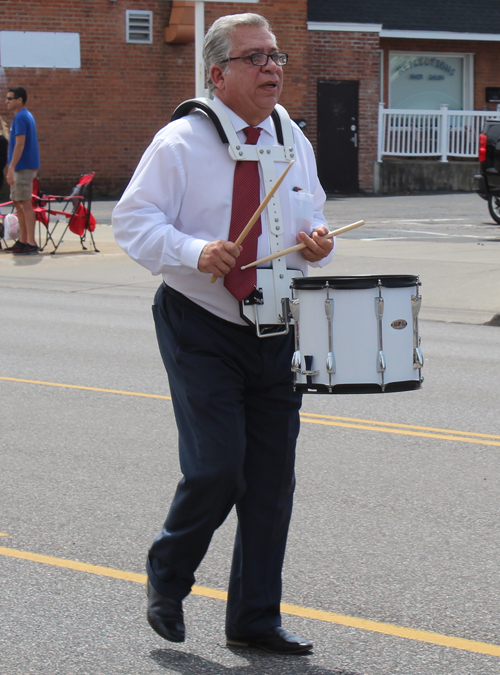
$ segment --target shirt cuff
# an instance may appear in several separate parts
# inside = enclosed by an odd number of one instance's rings
[[[199,258],[203,249],[209,241],[195,238],[189,238],[184,244],[180,253],[180,260],[181,264],[190,268],[197,270]]]

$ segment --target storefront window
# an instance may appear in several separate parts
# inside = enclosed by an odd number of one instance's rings
[[[470,85],[467,78],[468,64],[468,55],[450,55],[437,53],[391,52],[389,66],[389,104],[391,108],[436,110],[443,104],[448,104],[450,110],[462,110],[469,105],[468,89]]]

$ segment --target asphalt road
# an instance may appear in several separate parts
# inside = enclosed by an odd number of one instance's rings
[[[450,242],[483,242],[493,241],[500,242],[500,226],[491,219],[486,202],[473,193],[451,193],[449,194],[419,194],[403,196],[369,196],[357,198],[333,198],[328,200],[325,211],[329,220],[342,224],[359,220],[365,220],[365,226],[345,234],[348,239],[362,239],[366,240],[381,239],[405,241]]]
[[[176,455],[176,436],[166,377],[156,347],[149,303],[158,281],[119,253],[104,226],[96,231],[101,254],[80,253],[70,238],[59,255],[22,259],[0,253],[0,307],[2,346],[0,351],[1,451],[0,537],[0,673],[7,675],[197,674],[416,675],[495,675],[500,669],[500,601],[498,567],[500,462],[499,380],[500,329],[483,324],[482,313],[491,316],[499,305],[491,288],[480,299],[474,276],[487,265],[492,279],[498,277],[493,240],[481,241],[492,261],[474,258],[470,241],[411,240],[412,259],[405,240],[395,240],[389,256],[386,241],[372,242],[353,236],[340,243],[335,274],[361,274],[371,264],[382,273],[408,273],[408,258],[423,278],[423,296],[443,303],[441,315],[436,303],[420,323],[426,378],[421,391],[379,395],[305,396],[297,465],[298,486],[284,575],[285,625],[315,642],[314,654],[304,657],[278,657],[224,647],[224,601],[217,596],[226,588],[235,523],[232,515],[217,533],[197,576],[198,592],[186,601],[188,639],[182,646],[166,643],[146,626],[143,581],[145,553],[163,521],[179,473]],[[332,200],[336,225],[368,214],[378,233],[392,230],[385,221],[398,224],[416,197]],[[468,276],[473,289],[453,307],[461,273]],[[418,207],[420,217],[436,220],[437,199],[431,208]],[[439,277],[437,268],[445,265],[449,273]]]

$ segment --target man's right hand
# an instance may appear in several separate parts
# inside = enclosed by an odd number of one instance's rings
[[[198,262],[198,268],[201,272],[213,275],[218,278],[222,278],[235,266],[237,257],[241,254],[242,246],[238,247],[232,242],[221,240],[216,240],[205,245],[200,255]]]

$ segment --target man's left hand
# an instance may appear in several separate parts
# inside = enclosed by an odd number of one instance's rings
[[[317,262],[328,256],[332,250],[333,246],[333,238],[325,238],[329,231],[326,226],[322,225],[313,230],[309,237],[305,232],[300,232],[296,238],[298,243],[303,243],[306,247],[300,251],[302,255],[309,263]]]
[[[6,177],[7,182],[10,186],[14,186],[15,185],[14,170],[10,168],[9,168],[7,172]]]

